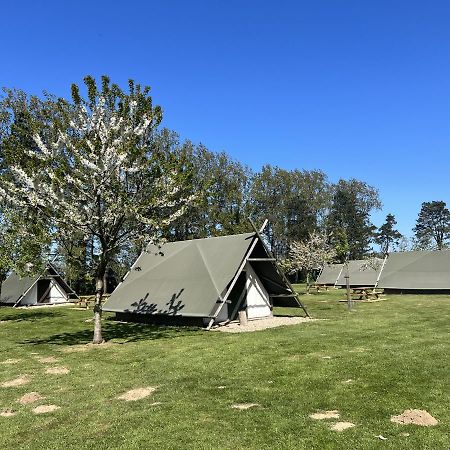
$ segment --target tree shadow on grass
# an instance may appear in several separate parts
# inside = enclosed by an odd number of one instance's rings
[[[196,327],[171,327],[134,323],[125,323],[121,322],[105,321],[102,325],[102,334],[105,341],[114,341],[115,343],[122,344],[146,340],[167,339],[191,335],[199,333],[200,329]],[[92,342],[93,332],[93,328],[52,335],[44,338],[28,339],[20,342],[20,344],[31,345],[49,344],[58,345],[74,345],[87,344]]]
[[[54,309],[38,310],[27,310],[29,309],[18,310],[11,308],[9,314],[9,310],[4,316],[3,313],[0,319],[2,321],[13,321],[17,322],[26,321],[34,321],[42,319],[52,318],[61,314],[59,311],[57,313]]]

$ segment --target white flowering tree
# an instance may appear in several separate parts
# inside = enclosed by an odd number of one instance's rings
[[[290,246],[288,257],[284,264],[285,267],[289,273],[294,273],[302,270],[306,272],[306,279],[307,283],[306,292],[308,295],[310,291],[310,283],[311,275],[314,270],[319,269],[325,264],[331,262],[336,256],[336,251],[328,242],[327,235],[316,232],[312,232],[307,240],[303,241],[293,241]]]
[[[28,129],[32,131],[32,145],[22,149],[20,158],[8,161],[8,176],[3,176],[0,182],[0,194],[19,207],[37,209],[51,220],[56,241],[68,240],[72,234],[94,241],[95,253],[96,300],[94,310],[94,343],[102,343],[101,322],[101,310],[104,274],[113,255],[123,246],[133,242],[142,245],[146,242],[158,242],[165,228],[184,213],[184,208],[193,199],[184,194],[190,175],[179,168],[176,160],[169,154],[155,147],[153,136],[162,118],[161,108],[152,105],[149,89],[130,82],[127,94],[104,75],[100,89],[91,76],[84,79],[87,90],[87,99],[83,98],[77,85],[72,85],[72,102],[50,99],[44,106],[42,113],[29,118]]]

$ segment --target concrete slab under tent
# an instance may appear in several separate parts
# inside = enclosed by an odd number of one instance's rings
[[[388,257],[379,281],[378,287],[389,290],[440,291],[446,291],[450,290],[450,250],[443,250],[441,251],[415,251],[392,253]]]
[[[340,276],[344,266],[343,264],[326,264],[321,271],[316,281],[316,284],[321,285],[329,285],[334,286],[337,282]]]
[[[369,267],[365,267],[367,264],[367,260],[349,260],[349,276],[350,286],[357,287],[369,287],[376,286],[381,272],[383,269],[383,259],[376,259],[378,268]],[[346,270],[345,265],[335,286],[346,287]]]
[[[164,244],[160,246],[150,245],[139,257],[123,280],[103,306],[103,310],[116,313],[117,319],[122,320],[177,324],[189,324],[209,327],[213,324],[223,323],[236,319],[240,310],[246,309],[248,320],[271,317],[273,305],[301,307],[306,311],[286,278],[276,264],[275,260],[267,249],[258,232],[226,236],[182,241]]]
[[[48,264],[43,273],[30,277],[21,277],[13,271],[1,286],[0,304],[6,306],[11,306],[15,307],[22,306],[31,306],[49,304],[56,304],[69,303],[76,294],[70,287],[52,264]]]

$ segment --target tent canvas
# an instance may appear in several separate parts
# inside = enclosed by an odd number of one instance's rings
[[[379,278],[380,273],[383,269],[383,260],[377,258],[379,265],[378,269],[371,267],[363,267],[367,264],[367,260],[351,260],[348,262],[349,280],[351,286],[362,286],[367,287],[376,286]],[[346,286],[346,269],[344,264],[343,269],[336,284],[338,286]]]
[[[116,312],[118,318],[129,320],[139,320],[138,316],[145,316],[152,319],[177,318],[180,323],[185,319],[196,319],[196,323],[207,324],[212,320],[217,323],[235,319],[240,309],[246,308],[249,318],[265,317],[272,314],[272,306],[278,302],[284,301],[293,306],[301,306],[296,296],[255,232],[235,235],[191,240],[166,243],[160,246],[150,245],[139,257],[123,280],[102,307],[104,311]]]
[[[440,251],[416,251],[391,253],[388,258],[378,284],[379,288],[392,289],[417,290],[450,290],[450,250],[444,250]]]
[[[54,266],[49,263],[42,274],[31,277],[21,277],[13,271],[1,286],[0,304],[10,306],[29,306],[43,304],[49,304],[66,303],[70,301],[70,296],[75,294]]]
[[[316,281],[316,284],[327,285],[332,285],[334,286],[337,282],[340,276],[343,269],[344,264],[326,264],[323,268],[321,272]]]

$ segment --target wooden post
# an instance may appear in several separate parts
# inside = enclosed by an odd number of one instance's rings
[[[239,320],[240,326],[247,326],[248,322],[247,318],[247,314],[246,310],[240,310],[239,313]]]
[[[350,284],[349,265],[348,259],[347,257],[345,265],[346,267],[346,276],[345,274],[346,284],[347,299],[348,309],[351,310],[352,308],[352,302],[350,290]]]

